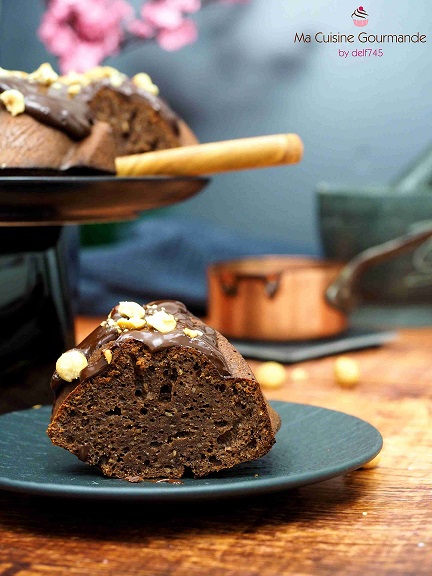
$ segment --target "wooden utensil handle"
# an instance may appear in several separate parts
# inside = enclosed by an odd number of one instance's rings
[[[181,147],[135,155],[117,157],[116,162],[117,176],[163,175],[194,176],[216,173],[297,163],[301,160],[303,152],[303,144],[299,136],[295,134],[279,134],[273,135],[239,139]]]

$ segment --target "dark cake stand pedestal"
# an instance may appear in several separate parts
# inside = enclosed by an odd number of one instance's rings
[[[46,177],[2,177],[0,181],[0,413],[52,402],[49,384],[57,359],[62,352],[74,346],[74,302],[77,286],[79,241],[76,224],[132,220],[144,211],[169,205],[186,199],[198,193],[209,181],[205,178],[173,177],[155,177],[121,178],[109,176],[74,176]]]

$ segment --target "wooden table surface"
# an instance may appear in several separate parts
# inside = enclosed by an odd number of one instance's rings
[[[359,362],[362,374],[361,381],[355,389],[342,389],[334,383],[332,357],[286,367],[287,378],[284,387],[266,394],[269,398],[313,404],[346,412],[369,421],[381,431],[384,441],[381,464],[375,469],[359,470],[325,482],[268,496],[208,504],[162,505],[58,501],[3,492],[0,496],[0,576],[60,576],[67,573],[76,576],[123,575],[229,576],[332,575],[432,575],[432,328],[399,331],[397,341],[383,347],[349,354]],[[89,319],[78,324],[78,339],[95,322]]]

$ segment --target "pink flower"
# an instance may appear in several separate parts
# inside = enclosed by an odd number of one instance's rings
[[[103,60],[105,56],[105,49],[99,44],[85,42],[81,42],[72,50],[64,54],[59,57],[59,66],[62,71],[84,71],[99,65]]]
[[[130,22],[128,26],[128,30],[134,35],[141,38],[145,39],[149,39],[154,37],[155,33],[155,29],[152,25],[142,20],[136,19]]]
[[[99,64],[108,56],[117,54],[130,38],[125,38],[125,31],[136,37],[144,39],[155,39],[164,50],[174,51],[197,40],[198,32],[196,24],[185,16],[199,11],[202,5],[201,0],[144,0],[141,9],[141,19],[133,18],[133,9],[127,0],[49,0],[48,8],[43,17],[38,32],[39,36],[50,52],[58,56],[61,72],[75,71],[80,72]],[[218,0],[227,3],[245,3],[250,0]]]
[[[124,0],[94,0],[90,2],[86,0],[51,0],[48,9],[44,15],[38,32],[41,39],[50,51],[59,57],[60,68],[63,73],[72,70],[80,72],[98,64],[106,57],[117,53],[124,37],[122,22],[132,14],[132,7]]]
[[[197,39],[198,33],[196,25],[193,21],[184,18],[184,13],[190,13],[198,11],[201,6],[201,0],[151,0],[143,5],[141,11],[142,19],[142,23],[147,25],[154,30],[153,34],[156,38],[157,43],[164,49],[170,51],[175,51],[188,44],[192,43]]]
[[[201,0],[168,0],[170,5],[181,11],[185,13],[194,13],[199,11],[201,7]]]
[[[141,12],[143,20],[156,28],[165,29],[174,29],[179,27],[182,23],[183,17],[182,12],[169,2],[169,0],[157,0],[146,3],[142,6]]]
[[[198,36],[198,31],[195,23],[188,19],[184,19],[178,28],[163,29],[158,32],[156,36],[157,43],[164,49],[168,51],[174,51],[179,49],[188,44],[195,42]]]

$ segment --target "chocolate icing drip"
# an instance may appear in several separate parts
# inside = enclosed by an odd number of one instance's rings
[[[164,309],[168,314],[172,314],[177,319],[177,325],[175,329],[168,333],[164,334],[155,330],[144,329],[125,332],[117,337],[117,342],[120,343],[127,339],[132,338],[144,343],[152,352],[154,352],[174,346],[194,348],[207,356],[216,367],[222,376],[226,376],[230,375],[227,365],[223,356],[218,348],[216,332],[211,328],[207,326],[197,326],[196,322],[197,318],[190,313],[182,303],[175,301],[156,301],[147,306],[156,305],[157,310]],[[203,334],[192,339],[184,333],[184,327],[193,330],[198,329]],[[117,306],[111,316],[112,320],[117,320],[122,317],[117,313]]]
[[[63,131],[69,135],[72,139],[81,140],[90,134],[92,125],[92,116],[89,107],[85,102],[72,98],[67,98],[63,90],[49,89],[38,82],[12,76],[0,76],[0,93],[13,88],[24,94],[25,106],[25,112],[33,117],[38,121]]]
[[[140,88],[127,78],[118,86],[114,86],[109,78],[91,82],[87,85],[83,85],[79,93],[73,96],[68,95],[68,86],[56,83],[55,87],[49,87],[35,81],[10,75],[0,76],[0,93],[10,89],[16,89],[24,95],[25,103],[25,112],[40,122],[51,126],[66,133],[74,140],[81,140],[90,134],[94,120],[94,116],[88,104],[98,91],[105,87],[118,92],[131,99],[137,98],[146,100],[151,107],[168,121],[175,133],[179,135],[179,118],[162,99]]]
[[[110,342],[116,339],[120,333],[113,327],[100,325],[91,333],[77,346],[74,349],[81,351],[85,355],[88,360],[97,349],[103,347]],[[104,370],[108,365],[103,355],[100,360],[82,370],[80,377],[80,382],[91,377]],[[51,380],[51,387],[54,393],[56,398],[67,383],[58,375],[57,371],[55,371]]]
[[[201,324],[197,318],[189,312],[181,302],[173,301],[156,301],[144,306],[146,316],[163,309],[167,313],[173,315],[177,322],[175,329],[165,334],[147,326],[140,330],[132,330],[119,333],[117,327],[108,323],[99,326],[75,348],[84,353],[88,360],[96,350],[106,347],[108,343],[115,341],[114,347],[129,339],[133,339],[141,342],[153,353],[172,347],[192,348],[207,356],[223,377],[230,377],[231,373],[225,360],[218,347],[217,332],[208,326]],[[109,365],[103,354],[99,359],[89,365],[81,371],[80,378],[76,381],[76,385],[103,372]],[[51,383],[56,398],[66,384],[55,371]],[[191,338],[183,332],[186,327],[192,330],[199,330],[201,335]],[[116,306],[111,312],[109,316],[114,322],[122,318]]]

